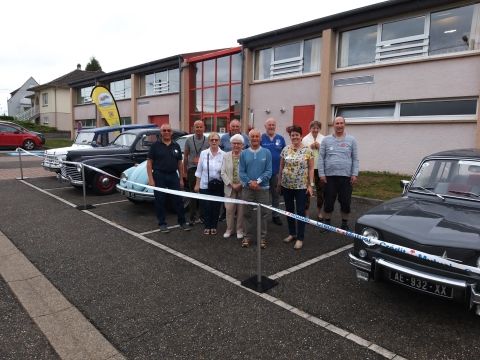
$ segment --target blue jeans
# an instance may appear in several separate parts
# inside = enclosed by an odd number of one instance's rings
[[[202,200],[201,199],[200,203],[203,210],[202,210],[204,218],[204,223],[205,229],[216,229],[217,227],[220,209],[220,208],[223,203],[214,201]],[[212,195],[217,196],[224,196],[223,189],[217,192],[211,191],[207,189],[200,189],[200,194]]]
[[[307,196],[306,189],[290,189],[282,187],[282,191],[284,198],[286,211],[302,216],[305,216],[305,207]],[[303,241],[304,237],[305,227],[305,222],[301,221],[298,221],[291,217],[287,217],[287,221],[288,225],[289,235],[296,237],[296,239]]]
[[[163,173],[154,171],[153,175],[156,187],[167,188],[173,190],[179,190],[180,188],[179,178],[176,172],[172,173]],[[166,225],[165,216],[165,199],[168,194],[158,191],[154,191],[155,201],[155,207],[157,219],[159,225]],[[180,225],[185,223],[185,217],[182,198],[178,196],[169,195],[173,200],[177,215],[178,221]]]

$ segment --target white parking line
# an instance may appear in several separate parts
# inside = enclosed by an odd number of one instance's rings
[[[319,256],[302,263],[301,263],[290,268],[269,276],[270,279],[275,280],[285,275],[290,274],[294,272],[302,269],[313,264],[330,257],[338,254],[344,251],[353,247],[353,244],[349,244],[342,247]]]
[[[112,204],[117,203],[127,202],[128,200],[126,199],[124,200],[120,200],[108,202],[103,203],[91,204],[94,206],[100,206]]]
[[[162,244],[148,238],[141,234],[122,226],[107,219],[88,210],[81,210],[85,213],[90,215],[95,218],[135,237],[166,252],[184,260],[188,262],[249,292],[268,301],[273,304],[281,307],[295,315],[300,317],[333,333],[351,341],[388,359],[395,360],[406,360],[406,359],[380,346],[350,332],[305,312],[275,297],[265,293],[259,293],[249,288],[242,286],[240,281],[191,257]],[[334,255],[347,249],[353,245],[350,244],[343,247],[308,261],[302,264],[303,266],[298,265],[292,268],[296,271],[313,263]],[[71,206],[76,207],[75,205],[22,180],[23,183]],[[278,278],[284,275],[280,272],[270,277],[275,276]],[[169,227],[171,228],[178,227],[178,225]]]

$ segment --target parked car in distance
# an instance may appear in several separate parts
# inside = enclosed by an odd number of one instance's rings
[[[32,133],[36,135],[40,138],[42,146],[43,145],[44,145],[46,141],[45,135],[43,133],[31,130],[28,129],[14,122],[4,120],[0,120],[0,124],[4,124],[11,125],[20,129],[24,131],[24,132],[28,132]]]
[[[44,158],[41,164],[45,170],[59,173],[61,168],[61,161],[65,160],[68,151],[78,149],[84,149],[96,147],[102,147],[108,145],[122,132],[133,129],[146,128],[157,128],[156,124],[132,124],[128,125],[109,126],[87,129],[83,129],[78,132],[74,142],[71,146],[46,150],[44,154]]]
[[[480,274],[475,270],[480,268],[480,149],[461,149],[432,154],[422,160],[410,182],[402,181],[405,186],[402,196],[386,202],[370,210],[358,219],[355,226],[355,232],[371,239],[378,239],[388,244],[381,245],[373,241],[369,242],[355,238],[353,252],[349,254],[350,262],[356,269],[357,278],[364,280],[385,280],[427,294],[452,301],[463,302],[480,316]],[[429,261],[428,256],[418,255],[419,251],[430,255],[434,255],[450,261],[450,266],[437,261]],[[473,268],[461,269],[462,265]]]
[[[154,195],[152,190],[143,186],[148,184],[148,179],[146,167],[146,161],[125,170],[122,174],[119,184],[117,184],[117,190],[131,201],[135,203],[154,201]],[[185,146],[186,140],[194,134],[189,134],[180,137],[175,140],[179,145],[183,155]],[[189,198],[184,198],[184,203],[186,207],[189,202]],[[208,138],[209,133],[203,134]],[[223,133],[219,133],[220,137],[224,134]],[[134,182],[141,185],[134,184],[130,182]]]
[[[82,163],[102,170],[112,176],[98,172],[88,167],[84,167],[86,186],[100,195],[109,194],[115,191],[115,186],[119,181],[111,176],[120,177],[122,172],[128,168],[145,160],[151,145],[155,142],[160,135],[160,129],[157,127],[153,128],[141,129],[134,129],[123,132],[109,145],[104,147],[96,148],[72,150],[67,153],[66,160],[68,162]],[[69,182],[73,187],[83,187],[83,182],[80,164],[62,163],[61,168],[61,178]],[[173,130],[174,137],[185,133],[181,131]]]
[[[42,148],[42,141],[40,137],[36,134],[13,123],[9,124],[10,123],[0,122],[0,148],[16,148],[20,147],[26,150],[33,150],[36,148]]]

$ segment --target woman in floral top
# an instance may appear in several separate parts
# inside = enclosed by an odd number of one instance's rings
[[[305,205],[308,197],[313,195],[314,159],[314,155],[311,149],[302,144],[302,129],[298,126],[294,125],[286,128],[291,140],[291,145],[285,146],[281,153],[278,189],[283,193],[285,205],[287,211],[301,216],[305,216]],[[289,236],[284,239],[284,242],[289,243],[295,240],[294,250],[301,249],[303,245],[305,222],[301,221],[297,221],[291,217],[287,218],[288,224]]]

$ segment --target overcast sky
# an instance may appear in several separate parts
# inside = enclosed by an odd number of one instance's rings
[[[0,52],[0,114],[7,114],[7,101],[11,92],[18,88],[31,76],[40,84],[46,83],[75,69],[79,62],[83,70],[93,55],[97,59],[105,72],[109,72],[183,53],[238,46],[236,40],[379,2],[381,0],[336,0],[330,1],[292,0],[192,0],[174,1],[114,0],[95,1],[89,0],[74,1],[56,0],[2,1],[2,46]]]

